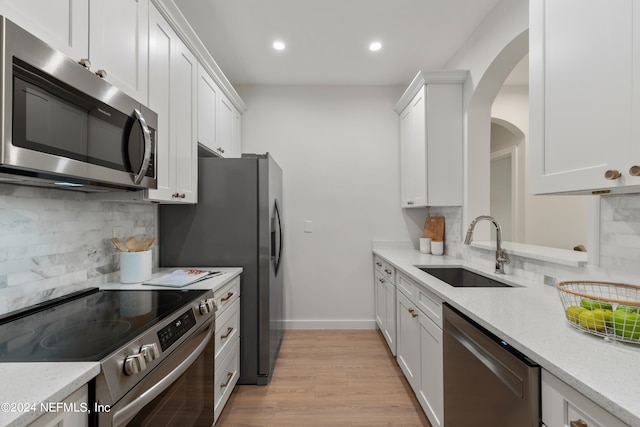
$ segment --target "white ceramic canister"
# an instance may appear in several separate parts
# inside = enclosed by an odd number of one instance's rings
[[[442,241],[432,241],[431,244],[431,253],[434,255],[443,255],[444,251],[444,242]]]
[[[419,248],[420,252],[426,254],[430,254],[431,252],[431,247],[432,239],[430,238],[420,238],[419,241]]]
[[[136,252],[120,252],[120,279],[121,283],[138,283],[146,281],[151,278],[152,270],[152,250]]]

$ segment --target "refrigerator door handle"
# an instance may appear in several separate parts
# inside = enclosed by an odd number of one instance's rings
[[[271,258],[274,263],[275,271],[276,276],[278,273],[282,257],[282,249],[283,245],[282,240],[282,227],[278,204],[277,200],[275,200],[274,207],[274,216],[272,219],[271,244]]]

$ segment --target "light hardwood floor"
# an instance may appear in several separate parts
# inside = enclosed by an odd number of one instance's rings
[[[237,386],[215,426],[258,426],[262,427],[281,426],[430,426],[415,397],[380,333],[376,330],[292,330],[286,332],[271,383],[267,386]]]

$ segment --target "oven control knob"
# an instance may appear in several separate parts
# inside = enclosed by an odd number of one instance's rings
[[[133,375],[143,371],[146,369],[146,364],[144,356],[140,353],[127,356],[124,362],[124,371],[126,375]]]
[[[150,343],[152,344],[147,344],[142,346],[140,352],[143,356],[145,360],[145,362],[150,362],[156,359],[160,356],[160,351],[159,353],[158,347],[156,343]]]
[[[204,315],[209,313],[213,311],[215,308],[215,304],[214,299],[210,298],[206,300],[201,302],[199,308],[200,314]]]

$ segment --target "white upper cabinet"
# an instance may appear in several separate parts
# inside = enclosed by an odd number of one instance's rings
[[[225,157],[238,157],[239,153],[234,153],[234,135],[236,127],[236,109],[230,101],[225,95],[221,94],[219,98],[217,120],[218,118],[216,149],[218,153]]]
[[[216,132],[217,128],[216,111],[220,95],[220,90],[203,66],[199,64],[198,75],[198,122],[197,126],[198,132],[198,142],[203,145],[211,151],[216,153]]]
[[[462,86],[468,74],[466,71],[449,71],[445,72],[419,72],[394,109],[400,116],[400,139],[401,207],[446,206],[457,206],[462,204],[463,190],[463,112]]]
[[[176,197],[182,202],[196,203],[197,199],[197,182],[198,178],[197,169],[197,80],[198,64],[197,60],[180,39],[176,39],[176,54],[172,66],[173,74],[171,80],[171,105],[173,109],[171,118],[171,122],[174,127],[174,134],[176,149]]]
[[[530,189],[534,194],[557,193],[587,193],[640,191],[640,179],[632,175],[640,173],[640,156],[638,145],[640,141],[640,77],[633,74],[634,68],[640,65],[640,50],[634,48],[640,41],[640,8],[633,8],[633,0],[620,0],[613,2],[597,0],[530,1]]]
[[[129,95],[143,103],[147,103],[148,42],[149,0],[90,0],[89,39],[89,57],[91,64],[91,70],[97,73]]]
[[[149,0],[0,0],[0,13],[76,61],[86,63],[88,68],[143,104],[147,104],[147,77]]]
[[[199,69],[198,80],[198,142],[220,157],[240,157],[241,153],[241,114],[224,94],[211,76],[201,65]]]
[[[157,166],[158,186],[157,190],[146,190],[145,199],[154,201],[184,203],[195,203],[197,199],[197,153],[196,132],[197,60],[182,42],[167,22],[154,7],[150,7],[149,38],[150,43],[149,58],[149,107],[158,114],[157,151]]]
[[[23,28],[62,52],[68,56],[77,60],[88,57],[88,25],[89,7],[88,0],[0,0],[0,14],[11,20]]]

